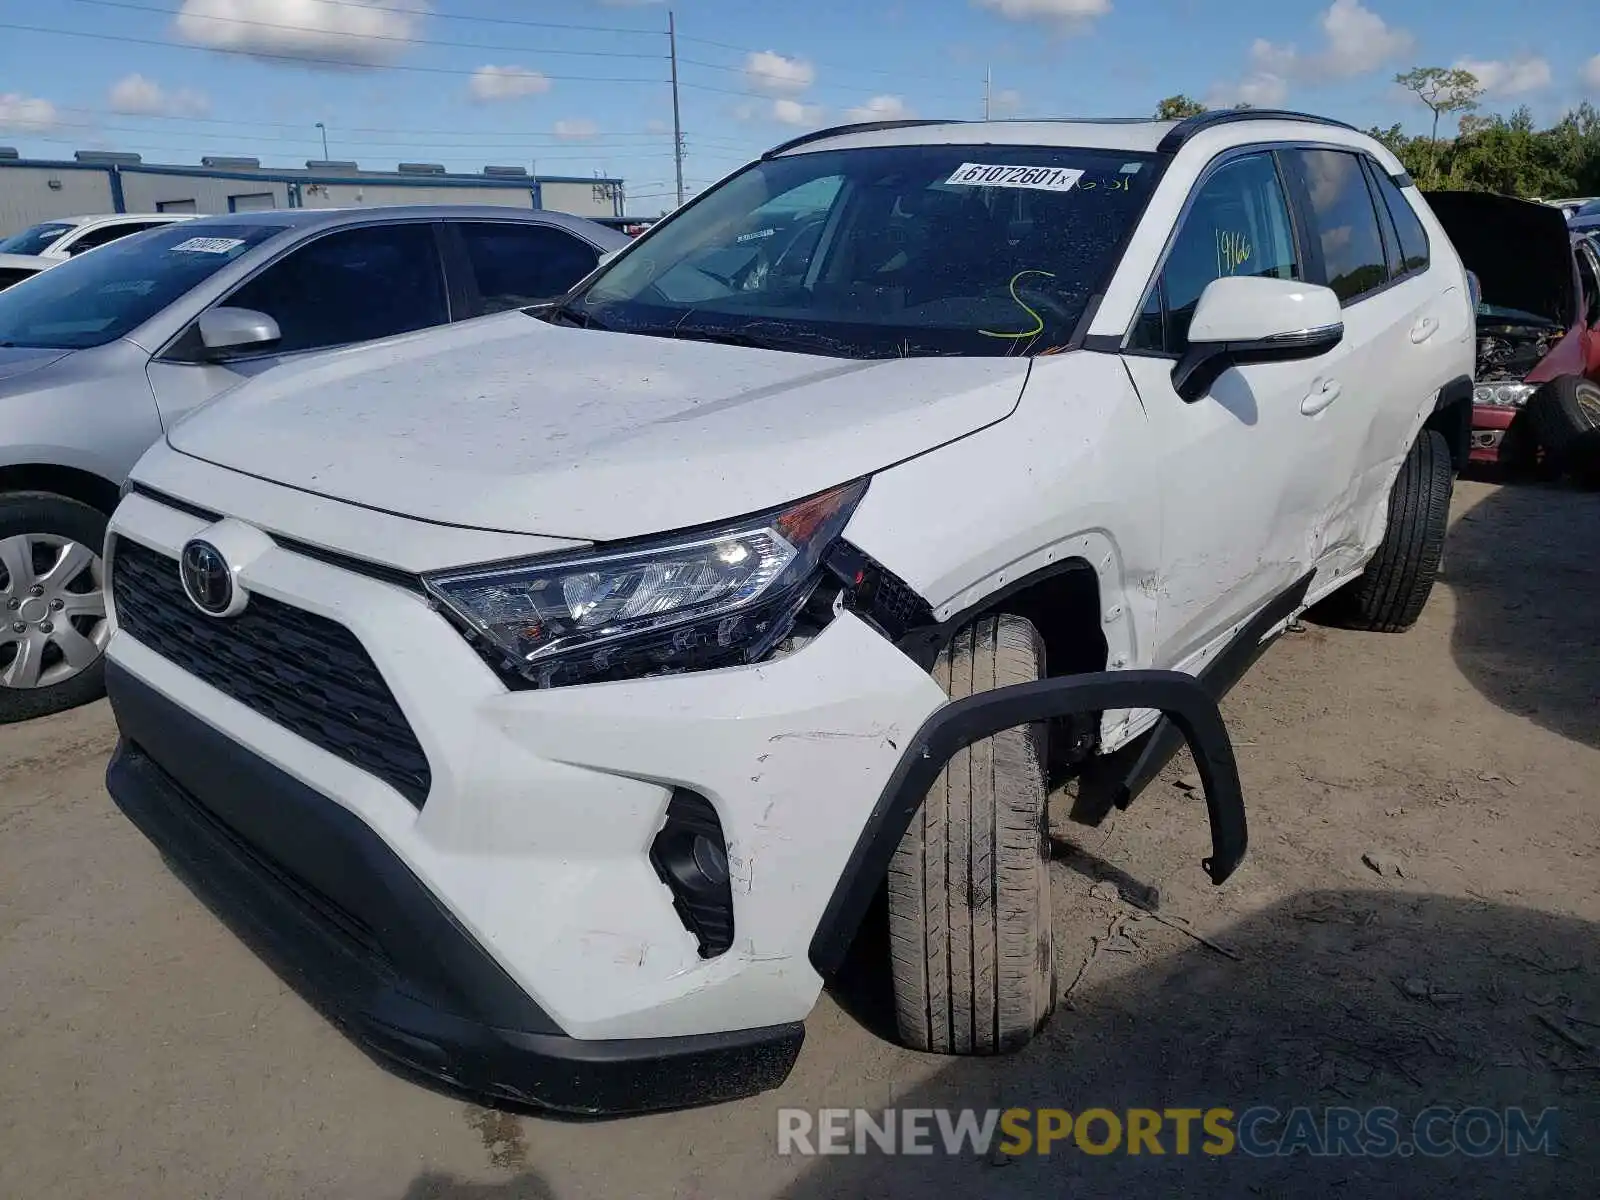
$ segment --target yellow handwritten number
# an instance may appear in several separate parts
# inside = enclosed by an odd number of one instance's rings
[[[1041,315],[1019,297],[1016,290],[1017,282],[1027,275],[1041,275],[1052,279],[1056,277],[1054,273],[1038,269],[1031,269],[1018,272],[1011,278],[1008,289],[1012,298],[1036,323],[1034,328],[1020,332],[998,332],[981,329],[977,331],[980,335],[994,338],[1011,339],[1024,339],[1034,337],[1044,331],[1044,322]]]

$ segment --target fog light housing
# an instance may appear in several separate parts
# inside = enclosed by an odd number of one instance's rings
[[[714,958],[726,952],[733,945],[734,917],[726,841],[716,810],[704,796],[684,788],[674,789],[664,824],[651,845],[650,862],[672,896],[674,908],[686,929],[695,936],[701,958]]]

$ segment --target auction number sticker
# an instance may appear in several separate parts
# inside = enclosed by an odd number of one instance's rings
[[[974,163],[964,163],[945,181],[949,185],[1020,188],[1060,192],[1071,190],[1084,174],[1084,170],[1053,167],[1038,167]]]
[[[217,254],[226,254],[243,245],[244,240],[222,237],[193,237],[171,247],[173,252],[191,252]]]

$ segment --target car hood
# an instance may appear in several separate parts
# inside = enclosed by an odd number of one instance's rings
[[[1577,310],[1576,280],[1570,232],[1560,211],[1548,205],[1480,192],[1441,191],[1425,193],[1425,198],[1452,241],[1466,268],[1478,276],[1484,303],[1499,307],[1543,316],[1564,329],[1571,325]]]
[[[67,356],[73,351],[59,348],[18,347],[0,346],[0,385],[4,383],[45,367]]]
[[[865,475],[999,421],[1015,409],[1030,367],[1023,358],[917,358],[857,361],[665,338],[560,327],[514,312],[283,366],[225,395],[173,426],[168,441],[179,452],[309,492],[434,522],[500,531],[605,541],[709,523],[788,502]]]

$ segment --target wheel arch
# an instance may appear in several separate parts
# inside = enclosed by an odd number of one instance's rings
[[[1467,465],[1471,449],[1473,397],[1473,381],[1463,375],[1452,380],[1440,389],[1433,411],[1423,423],[1423,429],[1437,431],[1444,437],[1449,448],[1454,471],[1459,474]]]
[[[120,489],[116,483],[92,471],[58,464],[40,463],[0,464],[0,495],[18,492],[45,492],[65,497],[90,506],[110,518],[118,502]]]

